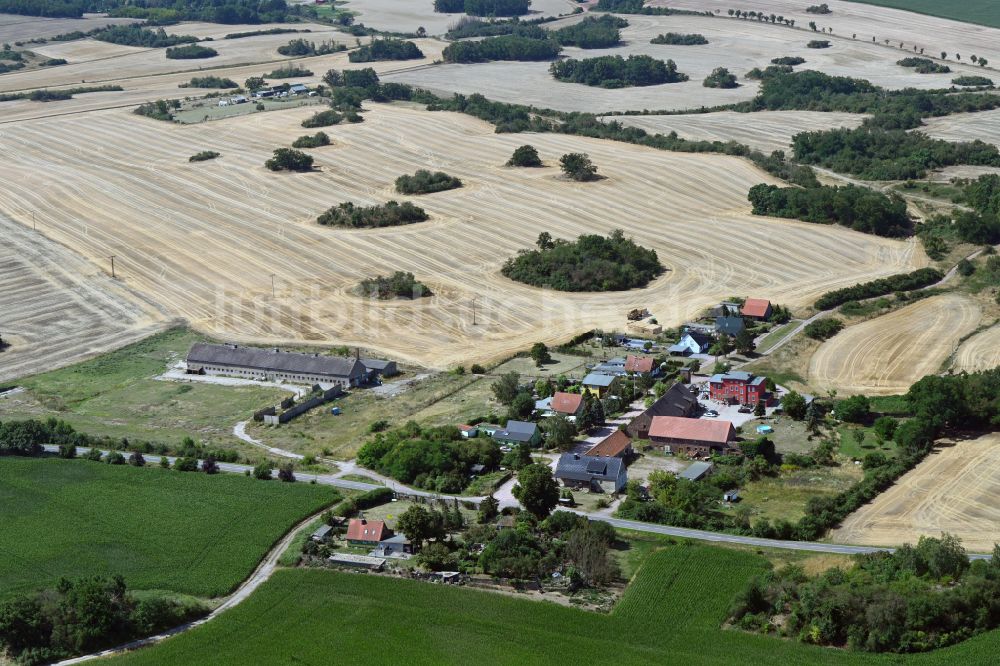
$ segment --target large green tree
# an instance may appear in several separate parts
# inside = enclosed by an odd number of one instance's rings
[[[518,474],[518,481],[512,491],[514,496],[528,512],[540,519],[546,518],[557,505],[559,498],[559,489],[550,469],[546,464],[531,464],[520,470]]]

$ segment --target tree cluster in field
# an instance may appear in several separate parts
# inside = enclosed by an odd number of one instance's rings
[[[823,15],[832,13],[832,11],[826,3],[818,5],[813,5],[806,8],[806,13],[817,14],[821,14]]]
[[[302,127],[309,129],[315,128],[326,127],[338,124],[343,120],[343,116],[333,109],[329,109],[323,111],[317,112],[300,123]]]
[[[395,182],[395,190],[402,194],[412,195],[433,193],[462,187],[462,182],[459,178],[451,176],[441,171],[433,172],[422,169],[417,171],[412,175],[403,175],[398,177]]]
[[[962,143],[933,139],[919,132],[908,132],[902,129],[884,129],[868,126],[853,129],[840,128],[822,131],[800,133],[793,137],[793,151],[797,160],[803,163],[821,166],[838,172],[851,174],[867,180],[903,180],[923,177],[929,169],[957,165],[1000,166],[1000,153],[996,146],[978,140]]]
[[[646,86],[687,81],[689,76],[679,72],[673,60],[661,61],[645,55],[630,55],[626,58],[616,55],[582,59],[568,59],[555,62],[550,66],[550,71],[557,80],[607,88],[618,88],[636,86]]]
[[[299,78],[312,76],[313,72],[307,68],[294,64],[288,63],[272,71],[264,76],[265,78],[278,79]]]
[[[461,492],[468,485],[473,465],[483,465],[487,471],[497,470],[501,457],[499,445],[491,438],[464,439],[456,426],[428,428],[411,421],[400,428],[378,433],[359,450],[357,460],[361,465],[409,485],[438,492],[453,493]]]
[[[531,145],[526,144],[519,147],[514,151],[510,159],[507,161],[506,166],[513,167],[542,167],[542,162],[536,148]]]
[[[220,157],[221,153],[214,151],[202,151],[189,157],[189,162],[198,162],[211,160]]]
[[[214,49],[196,44],[190,44],[186,45],[167,48],[165,54],[166,58],[171,59],[203,59],[217,56],[218,52]]]
[[[279,54],[287,56],[297,56],[295,57],[327,55],[347,50],[346,45],[337,43],[331,40],[322,42],[318,45],[314,42],[300,38],[296,38],[285,45],[279,46],[277,50]]]
[[[0,94],[0,102],[4,102],[18,100],[26,100],[44,102],[71,99],[74,95],[95,92],[123,91],[122,87],[118,85],[102,85],[100,86],[84,86],[54,90],[44,89],[38,89],[24,92]]]
[[[310,33],[311,29],[277,28],[271,28],[269,29],[264,29],[230,33],[226,34],[222,39],[238,39],[259,36],[300,33]]]
[[[775,65],[795,66],[806,63],[805,58],[797,56],[785,56],[771,59],[771,63]]]
[[[921,74],[940,73],[950,73],[951,71],[947,65],[940,64],[930,59],[918,57],[908,57],[897,61],[897,65],[908,68],[913,68],[916,72]]]
[[[452,43],[442,51],[442,60],[451,63],[471,63],[497,60],[510,61],[533,61],[550,60],[558,55],[561,50],[559,43],[552,39],[537,39],[515,35],[504,35],[502,36],[485,38],[477,41],[461,41]]]
[[[375,91],[379,85],[379,77],[372,67],[353,70],[328,70],[324,76],[324,82],[332,88],[339,88],[341,87],[350,89],[355,88],[367,91]]]
[[[357,290],[361,296],[383,300],[398,298],[414,299],[432,296],[431,290],[424,284],[416,280],[411,272],[397,271],[387,277],[379,275],[375,278],[367,278],[359,283]]]
[[[434,0],[434,11],[444,13],[463,13],[474,16],[496,16],[501,17],[518,16],[527,14],[532,0]]]
[[[407,60],[423,58],[424,54],[414,42],[387,37],[382,39],[376,38],[369,43],[349,53],[349,61],[355,63],[362,62]]]
[[[729,89],[739,87],[738,78],[727,69],[722,67],[718,67],[713,70],[710,75],[705,78],[703,82],[703,87]]]
[[[349,202],[342,203],[329,209],[317,218],[318,224],[354,228],[375,228],[404,225],[425,221],[430,218],[423,209],[409,202],[399,203],[395,201],[390,201],[385,204],[372,206],[357,206]]]
[[[507,260],[502,269],[503,275],[513,280],[538,287],[546,287],[562,291],[592,292],[625,290],[644,286],[664,271],[655,251],[641,247],[619,230],[615,230],[610,236],[582,235],[576,241],[554,240],[546,234],[540,235],[537,249],[520,251],[518,255]]]
[[[586,182],[598,179],[597,168],[592,162],[587,154],[581,153],[570,153],[563,155],[560,159],[560,165],[561,169],[566,176],[577,182]]]
[[[129,25],[113,25],[98,31],[92,35],[94,39],[110,43],[129,46],[152,48],[170,47],[197,42],[199,38],[189,35],[169,35],[162,27],[154,30],[135,24]]]
[[[289,148],[279,148],[274,150],[273,157],[265,162],[265,167],[272,171],[281,171],[286,170],[291,171],[302,172],[311,171],[313,167],[313,157],[301,151]]]
[[[807,325],[804,330],[805,335],[813,339],[822,341],[831,338],[842,330],[844,326],[843,321],[832,317],[828,317],[815,320]]]
[[[204,88],[227,89],[240,88],[239,84],[231,79],[217,76],[207,76],[203,77],[193,77],[189,82],[180,84],[178,87],[183,88]]]
[[[320,131],[312,135],[304,135],[297,138],[292,144],[292,148],[315,148],[328,145],[330,144],[329,136],[324,132]]]
[[[608,14],[597,17],[587,16],[581,21],[572,25],[561,28],[552,32],[553,38],[560,44],[564,46],[574,46],[585,49],[610,48],[619,45],[621,40],[620,29],[628,25],[627,20]]]
[[[737,597],[731,614],[735,625],[757,633],[765,630],[814,644],[841,647],[870,652],[922,652],[946,647],[1000,626],[1000,616],[981,610],[992,607],[1000,594],[1000,548],[995,548],[993,561],[971,561],[955,536],[945,535],[940,538],[921,537],[916,546],[905,545],[895,551],[854,555],[854,566],[848,569],[834,568],[810,578],[799,565],[791,565],[753,578]]]
[[[958,86],[983,87],[989,87],[994,85],[993,80],[983,76],[973,75],[964,75],[952,79],[951,83]]]
[[[829,48],[832,44],[827,40],[811,40],[806,44],[807,48],[818,49],[822,49]]]
[[[445,36],[449,40],[456,40],[474,37],[491,37],[505,35],[514,35],[536,39],[545,39],[549,37],[549,32],[540,27],[540,23],[547,22],[554,19],[548,18],[531,19],[526,21],[516,17],[509,19],[497,20],[493,19],[487,20],[470,16],[463,16],[451,26]]]
[[[792,66],[788,65],[769,65],[763,69],[756,67],[747,72],[745,76],[747,79],[756,80],[762,80],[783,73],[790,73],[794,71]]]
[[[704,45],[710,43],[703,35],[699,34],[667,33],[663,33],[653,38],[650,42],[651,44],[666,45]]]
[[[823,186],[804,188],[759,184],[750,189],[748,198],[753,207],[753,214],[795,219],[822,224],[838,224],[866,233],[889,237],[903,237],[912,234],[912,223],[907,212],[905,200],[896,193],[889,195],[866,188],[852,185],[840,186]]]
[[[142,104],[134,110],[136,114],[159,120],[169,121],[173,121],[173,111],[178,110],[181,106],[180,100],[158,100]]]
[[[924,288],[943,280],[944,274],[936,268],[926,267],[909,273],[899,274],[831,291],[825,293],[814,303],[814,307],[819,310],[829,310],[848,302],[862,300],[899,292],[911,291]]]
[[[935,259],[944,258],[951,243],[962,242],[984,245],[994,245],[1000,242],[1000,178],[993,173],[966,184],[963,189],[962,200],[971,210],[957,209],[948,214],[939,214],[928,217],[919,226],[917,232],[929,256]]]
[[[138,601],[128,590],[123,577],[116,576],[110,579],[101,577],[86,578],[73,581],[62,578],[55,589],[19,595],[0,604],[0,646],[19,663],[28,664],[54,663],[59,660],[100,650],[138,638],[152,635],[204,615],[209,610],[200,603],[178,600],[164,596],[148,596]]]

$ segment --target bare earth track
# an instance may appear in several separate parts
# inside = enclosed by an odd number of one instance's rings
[[[844,394],[890,395],[903,392],[916,380],[926,375],[936,373],[952,352],[959,339],[976,328],[982,315],[980,308],[972,299],[955,294],[945,294],[927,298],[888,314],[847,328],[822,345],[812,357],[809,370],[809,384],[822,389],[835,389]]]
[[[891,546],[913,543],[922,535],[938,537],[945,532],[959,536],[967,550],[973,552],[991,552],[995,542],[1000,542],[1000,464],[1000,434],[995,433],[939,449],[899,480],[896,484],[846,519],[840,528],[833,532],[832,539],[838,543]]]

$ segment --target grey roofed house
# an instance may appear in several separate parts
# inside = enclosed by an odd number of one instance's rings
[[[627,374],[624,368],[624,364],[620,365],[607,363],[602,363],[594,366],[591,373],[598,374],[616,376],[622,376]]]
[[[246,347],[233,344],[194,343],[187,356],[188,371],[210,374],[262,374],[271,379],[288,379],[313,382],[324,382],[355,386],[364,383],[370,373],[358,359],[323,355],[280,351],[275,348]]]
[[[732,372],[716,374],[710,377],[709,383],[723,383],[725,379],[747,382],[752,386],[760,385],[766,381],[766,377],[760,376],[756,376],[752,373],[744,371],[730,371]]]
[[[326,541],[332,528],[330,525],[323,525],[312,533],[310,537],[311,540],[317,542],[322,542]]]
[[[718,317],[715,322],[715,331],[720,334],[725,334],[731,337],[735,337],[744,330],[745,326],[742,317],[736,316],[729,316],[725,317]]]
[[[367,358],[361,358],[360,361],[368,371],[380,376],[389,377],[399,373],[396,361]]]
[[[713,467],[712,463],[699,461],[693,463],[679,475],[679,478],[695,481],[699,480],[706,476],[712,469]]]
[[[590,373],[582,381],[583,385],[588,386],[596,386],[605,388],[609,387],[616,378],[614,375],[603,374],[599,373]]]
[[[492,437],[497,440],[511,442],[527,442],[536,443],[540,440],[540,436],[537,424],[530,422],[508,420],[504,429],[495,431]]]
[[[676,382],[658,399],[643,412],[632,420],[626,428],[626,433],[631,437],[638,439],[647,439],[653,417],[660,416],[685,417],[689,416],[694,412],[698,405],[697,393],[682,383]]]
[[[554,475],[556,479],[562,481],[565,486],[584,486],[593,489],[599,489],[609,492],[617,492],[623,488],[627,480],[624,463],[621,458],[613,457],[602,457],[565,453],[559,458]]]

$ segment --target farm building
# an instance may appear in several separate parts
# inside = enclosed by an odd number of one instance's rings
[[[710,395],[711,399],[732,404],[754,405],[761,400],[767,401],[766,378],[761,376],[756,376],[751,373],[742,371],[734,371],[729,373],[713,375],[709,381]]]
[[[632,420],[626,428],[626,432],[630,437],[638,439],[648,439],[652,419],[657,416],[688,417],[694,412],[698,405],[697,395],[686,386],[678,382],[672,386],[646,410]]]
[[[655,347],[655,342],[647,339],[633,338],[627,338],[623,340],[622,345],[628,349],[639,350],[651,349]]]
[[[617,378],[616,376],[596,373],[592,372],[582,380],[582,384],[585,390],[602,398],[608,391]]]
[[[689,328],[681,336],[679,342],[669,347],[668,352],[672,355],[681,355],[702,354],[707,352],[711,346],[713,342],[712,336],[706,333],[694,330]]]
[[[345,388],[361,386],[369,382],[373,375],[359,359],[281,351],[276,348],[270,349],[225,344],[194,343],[187,356],[187,372],[208,375],[223,375],[271,381],[283,381],[334,386]]]
[[[536,446],[541,443],[541,432],[536,424],[529,422],[508,420],[504,429],[495,431],[491,436],[499,443],[513,446],[521,443],[526,442],[533,446]]]
[[[678,478],[685,479],[692,481],[697,481],[705,477],[711,473],[713,466],[711,462],[694,462],[686,469],[678,475]]]
[[[633,454],[633,449],[631,440],[626,433],[620,430],[616,431],[593,447],[585,453],[586,456],[603,457],[610,457],[626,459],[630,458]]]
[[[399,534],[380,541],[373,554],[378,557],[399,557],[405,554],[413,553],[412,544],[403,534]]]
[[[622,376],[627,374],[624,365],[624,359],[621,359],[621,363],[615,362],[619,359],[611,359],[611,360],[600,363],[594,366],[591,370],[594,373],[615,376]]]
[[[391,377],[400,373],[395,361],[379,359],[361,358],[360,361],[367,371],[374,376],[385,377]]]
[[[714,318],[731,316],[736,315],[740,312],[741,306],[739,303],[733,302],[723,302],[709,310],[709,316]]]
[[[739,335],[745,328],[743,318],[739,316],[729,316],[725,317],[718,317],[715,321],[715,332],[720,335],[724,334],[731,337]]]
[[[458,428],[460,433],[462,437],[467,438],[474,438],[478,437],[479,431],[478,427],[469,425],[459,425]]]
[[[310,537],[310,540],[319,543],[323,543],[327,541],[333,528],[329,525],[323,525],[313,532]]]
[[[654,367],[654,359],[650,357],[646,358],[639,357],[632,355],[628,355],[624,368],[626,373],[652,374],[659,369]]]
[[[356,568],[366,569],[374,571],[381,571],[387,561],[383,558],[345,553],[335,553],[328,558],[328,561],[334,564]]]
[[[765,321],[770,318],[772,311],[772,305],[768,300],[764,299],[748,298],[745,301],[739,313],[745,317]]]
[[[369,521],[363,518],[350,520],[346,536],[347,541],[351,544],[360,545],[370,545],[374,546],[387,539],[393,536],[392,530],[388,528],[384,521]]]
[[[305,94],[309,92],[308,86],[300,83],[290,84],[288,91],[291,94],[297,95],[301,94]]]
[[[654,416],[649,431],[649,438],[655,445],[662,446],[666,452],[701,457],[716,453],[728,453],[733,450],[739,450],[736,446],[736,432],[731,422],[719,420],[708,420],[666,416]]]
[[[559,458],[554,475],[555,479],[567,487],[589,490],[595,492],[617,493],[625,486],[627,479],[624,462],[621,458],[607,457],[602,457],[565,453]]]

